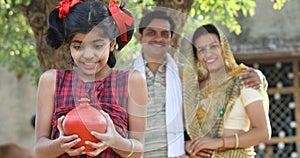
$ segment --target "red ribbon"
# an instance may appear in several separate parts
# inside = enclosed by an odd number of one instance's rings
[[[121,36],[121,40],[125,42],[127,42],[127,32],[126,25],[131,26],[133,22],[133,18],[122,11],[119,7],[118,3],[113,0],[110,0],[109,7],[110,8],[108,8],[118,27],[120,31]]]
[[[59,8],[59,18],[62,19],[60,18],[65,18],[67,13],[69,13],[69,10],[78,3],[82,2],[80,1],[82,0],[70,0],[72,1],[66,0],[64,0],[60,2],[56,7],[57,8]]]

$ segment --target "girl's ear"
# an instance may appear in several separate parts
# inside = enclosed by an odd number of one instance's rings
[[[110,44],[110,50],[111,52],[115,50],[114,49],[116,44],[116,39],[115,39],[111,41]]]

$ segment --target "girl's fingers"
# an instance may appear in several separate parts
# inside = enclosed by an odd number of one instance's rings
[[[108,113],[107,113],[102,110],[100,110],[100,113],[104,115],[103,116],[106,118],[108,125],[109,123],[113,124],[113,122],[110,117]]]
[[[75,156],[83,154],[85,154],[85,152],[83,152],[85,148],[86,147],[82,146],[76,149],[70,149],[66,151],[65,152],[70,156]]]
[[[109,147],[105,144],[101,142],[97,143],[92,142],[88,141],[85,142],[85,143],[93,148],[95,148],[95,150],[85,153],[89,156],[93,156],[92,157],[99,155],[99,153],[100,153],[108,148]]]
[[[57,127],[59,131],[60,135],[61,136],[65,135],[64,134],[62,126],[62,123],[65,117],[66,116],[62,116],[58,119],[57,123],[58,121]]]
[[[92,147],[93,148],[98,149],[99,148],[104,149],[105,147],[105,150],[108,146],[105,144],[101,142],[95,143],[96,142],[86,141],[85,144]]]
[[[74,137],[63,137],[65,138],[61,138],[61,143],[62,141],[61,146],[61,148],[65,149],[70,148],[71,148],[81,141],[81,140],[82,139],[78,138],[74,140]]]

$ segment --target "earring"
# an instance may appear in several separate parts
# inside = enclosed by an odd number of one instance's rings
[[[225,66],[227,69],[230,69],[230,63],[226,57],[224,60]]]

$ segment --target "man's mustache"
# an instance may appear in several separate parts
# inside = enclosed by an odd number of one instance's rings
[[[162,46],[166,46],[166,44],[161,42],[148,42],[148,44],[157,44]]]

